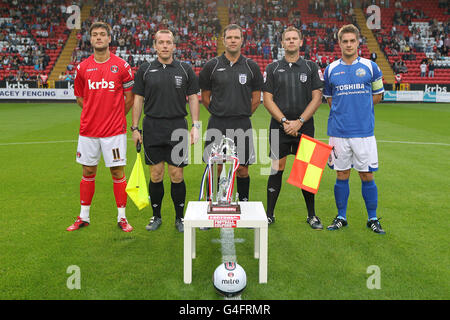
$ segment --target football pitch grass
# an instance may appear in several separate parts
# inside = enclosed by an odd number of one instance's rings
[[[91,225],[75,232],[65,231],[79,213],[79,185],[82,167],[75,162],[80,110],[76,103],[4,103],[0,105],[0,151],[2,162],[0,202],[0,299],[224,299],[215,292],[212,283],[212,274],[221,261],[220,230],[197,231],[197,258],[193,260],[193,283],[188,285],[183,282],[183,235],[174,228],[174,211],[170,196],[170,181],[165,175],[165,193],[162,209],[163,224],[156,233],[144,230],[152,214],[149,206],[140,212],[129,198],[126,216],[135,230],[126,234],[117,227],[117,216],[110,173],[101,160],[96,179],[96,189],[91,210]],[[242,294],[242,300],[354,299],[450,299],[450,235],[450,176],[448,168],[450,156],[450,104],[378,104],[375,113],[380,168],[375,176],[379,194],[378,215],[387,235],[374,234],[366,226],[367,215],[361,193],[361,185],[357,172],[352,172],[347,217],[350,226],[338,231],[313,231],[306,222],[306,209],[300,189],[286,183],[294,157],[289,158],[283,178],[283,185],[276,209],[276,223],[269,227],[268,264],[268,284],[258,284],[258,260],[253,258],[253,229],[235,229],[237,261],[247,272],[247,287]],[[336,173],[326,167],[316,199],[316,212],[326,229],[336,214],[333,191]],[[250,200],[266,202],[267,175],[262,174],[270,164],[260,162],[250,167]],[[200,164],[191,164],[184,170],[188,201],[197,200],[204,166]],[[267,130],[270,116],[261,104],[251,119],[258,135],[257,146],[266,147],[262,129]],[[328,107],[324,103],[315,114],[316,138],[327,141],[326,130]],[[130,175],[136,156],[129,133],[126,175]],[[73,266],[79,270],[80,288],[68,289],[73,282]],[[208,117],[206,110],[202,107],[201,118],[205,130]],[[371,284],[378,284],[379,288],[369,289]]]

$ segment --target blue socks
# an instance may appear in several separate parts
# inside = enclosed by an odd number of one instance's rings
[[[376,213],[378,200],[378,196],[377,187],[374,180],[370,181],[367,182],[363,181],[362,182],[362,195],[365,202],[369,220],[376,220],[377,218]]]
[[[335,182],[334,190],[336,206],[338,210],[338,218],[345,220],[346,220],[346,216],[347,204],[350,190],[349,189],[349,180],[342,180],[336,179],[336,184]]]
[[[365,202],[369,220],[376,220],[377,218],[376,212],[377,208],[378,198],[378,194],[377,187],[374,180],[366,182],[362,181],[361,191],[363,198]],[[348,200],[350,191],[349,188],[349,180],[341,180],[337,179],[334,188],[334,192],[336,205],[338,212],[338,218],[346,220],[346,213]]]

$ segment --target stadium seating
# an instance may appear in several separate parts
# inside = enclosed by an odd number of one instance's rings
[[[238,23],[244,28],[246,43],[243,47],[243,53],[256,61],[263,72],[268,64],[275,59],[280,59],[283,53],[279,37],[283,29],[293,21],[297,23],[297,27],[301,28],[300,18],[306,29],[305,45],[303,49],[310,51],[309,58],[316,61],[320,64],[323,55],[328,63],[333,61],[335,57],[340,55],[339,47],[335,44],[332,50],[326,48],[325,42],[331,30],[337,31],[339,27],[346,23],[353,22],[350,15],[347,19],[337,17],[334,13],[338,11],[343,18],[348,8],[337,9],[334,3],[331,7],[333,14],[326,14],[325,18],[306,1],[293,2],[284,0],[271,2],[263,1],[243,1],[233,0],[230,5],[230,23]],[[211,46],[205,50],[205,43],[209,40],[204,33],[189,32],[188,41],[179,41],[177,45],[176,58],[190,62],[194,70],[198,74],[203,64],[212,57],[216,55],[218,32],[214,33]],[[127,61],[132,61],[133,69],[136,70],[140,62],[146,60],[152,60],[156,58],[155,52],[150,47],[150,50],[142,50],[113,45],[111,50]],[[264,57],[262,50],[257,54],[248,50],[249,42],[269,45],[271,52]],[[184,27],[180,21],[184,18],[178,16],[169,8],[164,8],[173,20],[167,25],[177,33],[176,27]],[[361,47],[361,55],[368,58],[370,53],[364,43]],[[93,12],[91,20],[107,20],[95,15],[98,9]],[[210,11],[209,19],[214,19],[217,13],[215,9]],[[200,16],[199,12],[191,12],[191,16],[196,19]],[[278,49],[277,57],[273,57],[273,49],[275,45]],[[203,1],[207,5],[200,8],[209,7],[214,1]],[[161,25],[154,21],[153,30],[158,29]],[[108,14],[108,8],[100,10],[106,17]],[[75,61],[71,64],[75,67],[80,61]],[[145,14],[137,18],[143,20]],[[321,38],[320,44],[317,40],[317,36]],[[125,25],[119,25],[121,31]],[[265,30],[259,33],[254,30]],[[80,31],[80,37],[85,30]],[[275,33],[279,36],[274,38]]]
[[[22,80],[34,80],[39,73],[49,74],[58,58],[64,44],[68,37],[68,32],[61,5],[66,5],[65,1],[54,1],[50,4],[46,3],[36,5],[36,1],[29,0],[21,1],[21,6],[17,8],[14,4],[5,1],[0,4],[0,10],[1,14],[0,21],[2,32],[0,36],[0,58],[4,61],[6,56],[10,59],[8,64],[3,64],[0,70],[0,79],[4,79],[11,76],[15,79],[19,78]]]
[[[382,47],[390,63],[395,71],[395,63],[400,60],[403,60],[407,68],[407,72],[403,73],[403,82],[412,83],[424,83],[428,84],[437,83],[445,84],[450,83],[450,58],[445,50],[441,50],[437,47],[439,38],[446,39],[450,25],[448,24],[447,11],[440,8],[437,1],[416,0],[407,2],[401,1],[401,7],[396,8],[393,4],[390,8],[381,8],[381,14],[383,18],[381,21],[381,30],[376,31],[378,43]],[[428,70],[425,77],[421,77],[420,68],[422,61],[426,61],[428,65],[432,60],[435,67],[434,77],[428,77]],[[420,40],[412,42],[408,41],[411,37]]]
[[[315,8],[312,1],[280,1],[264,2],[264,10],[260,13],[255,14],[255,8],[247,2],[234,0],[230,8],[230,22],[240,24],[244,29],[244,33],[249,30],[253,31],[250,37],[246,34],[244,38],[250,38],[250,43],[246,43],[243,48],[242,53],[252,58],[260,65],[261,71],[264,71],[268,63],[283,58],[284,50],[281,46],[281,34],[286,26],[292,25],[301,30],[304,36],[304,43],[301,49],[306,58],[316,61],[324,70],[325,66],[340,56],[340,50],[336,40],[336,33],[341,26],[348,23],[355,23],[354,17],[350,13],[350,5],[337,7],[335,2],[331,0],[329,8]],[[271,59],[264,59],[263,52],[263,47],[266,43],[270,44]],[[364,41],[361,45],[361,56],[369,58],[370,53]],[[288,8],[287,12],[280,12],[280,8]],[[254,51],[259,51],[260,55],[255,55]],[[322,56],[325,62],[322,63]]]
[[[187,1],[183,4],[176,4],[163,1],[151,1],[150,7],[144,8],[139,7],[137,3],[132,3],[124,1],[110,5],[105,4],[102,8],[96,7],[92,10],[89,24],[84,25],[79,33],[79,46],[75,49],[90,52],[90,42],[81,38],[87,31],[91,21],[108,21],[113,28],[113,39],[111,51],[130,63],[135,72],[144,60],[150,61],[156,59],[156,54],[152,46],[153,39],[155,31],[162,28],[168,28],[173,31],[176,38],[176,45],[175,58],[190,63],[197,75],[205,62],[216,55],[218,30],[216,25],[217,15],[214,1],[207,1]],[[117,5],[126,8],[120,15],[114,16]],[[81,59],[72,61],[73,69],[69,72],[73,73],[75,68],[85,57]],[[129,38],[129,45],[121,45],[121,38]],[[125,17],[130,17],[134,15],[135,22],[130,23]],[[149,41],[141,41],[148,37]]]
[[[111,51],[129,62],[135,71],[143,61],[156,59],[151,38],[156,30],[163,27],[172,29],[177,37],[176,58],[190,63],[197,75],[205,62],[217,54],[217,42],[220,37],[217,14],[216,2],[212,0],[188,0],[180,2],[152,0],[132,2],[123,0],[118,0],[113,3],[108,1],[99,2],[91,12],[90,18],[82,24],[82,28],[78,34],[78,46],[72,56],[72,62],[68,71],[73,74],[77,64],[92,53],[86,32],[94,20],[105,20],[113,26],[113,40]],[[300,29],[305,36],[301,54],[318,63],[322,69],[341,55],[336,39],[336,32],[342,25],[355,22],[350,5],[351,1],[329,1],[325,1],[327,8],[319,6],[322,1],[294,1],[230,0],[229,17],[231,23],[238,23],[243,27],[245,43],[241,52],[257,62],[263,72],[269,63],[282,57],[284,53],[281,43],[281,34],[286,26],[293,25]],[[447,38],[450,28],[450,24],[447,20],[447,11],[439,7],[438,0],[401,1],[401,8],[396,8],[397,1],[391,1],[389,7],[381,8],[382,20],[381,30],[374,30],[375,35],[393,69],[399,59],[404,61],[407,71],[403,76],[404,82],[417,83],[450,83],[450,57],[447,49],[443,50],[439,43],[439,37]],[[8,78],[33,79],[41,72],[49,74],[60,54],[69,34],[65,21],[68,16],[61,8],[74,2],[67,0],[58,0],[41,4],[34,0],[23,0],[19,9],[6,0],[0,3],[0,24],[2,28],[0,35],[0,79]],[[434,61],[435,71],[434,78],[420,77],[420,64],[425,61]],[[399,50],[398,42],[404,48],[405,43],[398,40],[418,35],[424,42],[407,50]],[[369,59],[370,52],[362,36],[359,55]],[[148,31],[149,42],[145,40]]]

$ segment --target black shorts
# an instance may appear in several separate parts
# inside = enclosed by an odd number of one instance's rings
[[[203,161],[207,163],[212,146],[219,143],[222,136],[226,136],[228,138],[233,139],[236,147],[237,156],[239,160],[240,165],[248,166],[256,161],[253,140],[253,136],[252,125],[249,117],[217,117],[212,115],[208,122],[207,132],[203,157]]]
[[[292,154],[296,154],[300,140],[301,134],[307,135],[314,138],[314,127],[313,118],[303,124],[301,128],[297,137],[294,137],[286,134],[282,128],[280,123],[272,118],[270,123],[269,134],[270,149],[269,153],[269,157],[274,160],[282,159],[288,155]],[[278,139],[275,137],[278,135]]]
[[[189,133],[187,129],[187,122],[185,118],[176,118],[170,119],[156,118],[152,118],[145,116],[143,122],[143,143],[145,154],[145,161],[147,165],[154,165],[164,161],[171,165],[179,167],[185,167],[188,163],[188,154],[189,146],[188,139]]]

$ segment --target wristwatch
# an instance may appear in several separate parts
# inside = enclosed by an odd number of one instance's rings
[[[305,120],[301,115],[298,120],[303,124],[304,124]]]
[[[280,122],[283,126],[284,122],[288,121],[287,120],[286,117],[282,117],[280,121]]]
[[[139,130],[139,127],[135,127],[131,126],[130,128],[133,133],[135,130]]]
[[[198,129],[200,129],[200,123],[192,123],[192,127],[194,127]]]

